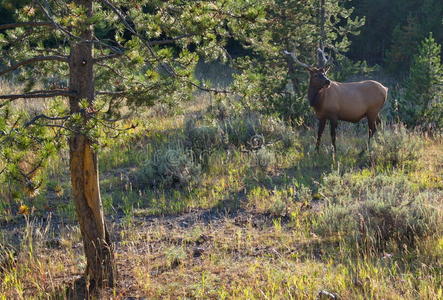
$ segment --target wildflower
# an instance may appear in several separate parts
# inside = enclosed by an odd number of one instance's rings
[[[29,214],[30,210],[28,206],[26,205],[21,205],[19,208],[18,214],[27,215]]]

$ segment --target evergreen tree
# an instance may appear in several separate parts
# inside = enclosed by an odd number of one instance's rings
[[[284,50],[296,51],[298,56],[303,60],[311,63],[316,61],[317,48],[323,46],[332,54],[337,57],[348,50],[350,43],[348,37],[352,34],[357,34],[359,29],[364,23],[364,19],[351,17],[354,8],[344,8],[344,1],[332,0],[325,1],[311,0],[270,0],[263,2],[264,8],[261,12],[261,18],[254,26],[246,30],[237,26],[233,26],[233,33],[235,38],[242,42],[244,46],[252,51],[253,55],[236,59],[234,66],[244,72],[236,76],[235,85],[236,91],[241,95],[244,105],[251,109],[258,109],[268,113],[277,113],[287,120],[296,124],[301,124],[310,113],[309,106],[305,100],[306,78],[306,71],[296,67],[292,59],[288,56],[282,54]],[[321,3],[324,3],[324,18],[322,18],[322,7]]]
[[[430,34],[421,44],[418,49],[418,53],[414,57],[409,73],[409,77],[406,82],[405,101],[401,104],[401,108],[403,119],[409,126],[415,126],[426,122],[426,117],[431,107],[442,102],[443,80],[443,68],[440,57],[441,47]]]
[[[13,23],[0,25],[0,62],[6,66],[0,69],[0,76],[21,83],[20,90],[13,94],[0,94],[0,175],[4,178],[15,178],[28,185],[31,191],[38,189],[40,183],[35,183],[37,171],[44,167],[48,157],[63,147],[63,141],[68,140],[72,194],[81,231],[87,263],[85,274],[87,285],[92,291],[115,284],[115,266],[111,241],[104,219],[100,193],[97,154],[105,133],[117,130],[115,121],[120,119],[119,103],[138,106],[167,101],[171,102],[189,98],[195,88],[204,89],[193,79],[193,70],[200,56],[215,60],[225,56],[225,50],[231,19],[239,27],[247,29],[247,24],[254,24],[258,15],[255,1],[199,1],[175,0],[171,1],[127,0],[75,0],[71,1],[47,0],[35,0],[20,8]],[[15,110],[13,103],[19,99],[37,99],[44,99],[54,104],[48,112],[24,112]]]

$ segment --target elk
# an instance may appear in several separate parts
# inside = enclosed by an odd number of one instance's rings
[[[366,117],[368,121],[368,125],[369,141],[376,131],[376,127],[380,120],[378,115],[386,100],[388,88],[387,88],[377,81],[369,80],[345,83],[333,81],[326,76],[330,66],[330,59],[326,60],[324,53],[321,49],[318,49],[319,67],[313,67],[299,61],[295,54],[284,50],[284,53],[291,56],[295,63],[303,67],[308,71],[310,76],[308,92],[308,98],[310,106],[312,106],[319,121],[316,148],[319,152],[321,137],[325,127],[326,121],[330,120],[330,129],[333,148],[333,152],[336,153],[336,128],[339,120],[355,123]]]

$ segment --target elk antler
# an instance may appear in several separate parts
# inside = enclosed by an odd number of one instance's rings
[[[294,62],[303,67],[309,70],[313,68],[312,67],[298,60],[297,55],[296,57],[295,53],[286,51],[285,49],[283,52],[286,55],[290,55],[294,61]]]
[[[324,68],[332,64],[332,58],[330,55],[327,59],[327,57],[324,51],[320,48],[318,48],[317,51],[318,65],[320,68]]]

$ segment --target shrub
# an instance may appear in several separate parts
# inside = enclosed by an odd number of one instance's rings
[[[264,147],[255,152],[255,165],[262,168],[263,169],[267,169],[271,167],[275,162],[275,156],[274,152],[267,148]]]
[[[442,130],[443,128],[443,95],[442,97],[442,102],[433,104],[427,109],[424,115],[426,129],[431,130]]]
[[[371,142],[370,158],[373,165],[378,166],[384,169],[387,168],[397,167],[409,169],[415,166],[423,148],[423,142],[420,137],[416,134],[407,130],[402,124],[397,124],[390,128],[386,128],[382,131],[379,131]]]
[[[441,210],[435,209],[432,205],[436,198],[435,194],[414,191],[405,176],[389,177],[385,175],[355,179],[353,174],[346,174],[342,176],[333,173],[323,180],[320,192],[328,201],[315,228],[319,234],[325,236],[337,235],[351,245],[356,245],[364,251],[386,251],[406,247],[414,248],[420,239],[437,234],[442,230],[442,217]]]
[[[224,143],[222,130],[218,126],[202,125],[200,127],[195,119],[189,118],[191,119],[186,120],[185,125],[184,133],[185,137],[185,142],[186,146],[193,150],[195,153],[200,155],[205,152],[210,152],[214,149],[221,146]]]
[[[220,126],[226,136],[228,143],[238,147],[245,146],[249,149],[257,149],[265,144],[264,136],[260,135],[260,116],[256,113],[245,113],[238,116],[231,116],[227,119],[220,122]]]
[[[294,145],[297,137],[293,129],[285,125],[283,121],[272,117],[264,117],[256,112],[245,112],[238,114],[231,110],[222,103],[217,103],[209,108],[210,114],[214,120],[206,120],[196,117],[191,118],[186,121],[184,133],[186,145],[198,154],[211,151],[216,148],[230,145],[256,151],[269,144],[278,144],[284,148],[288,148]]]
[[[201,174],[201,166],[195,161],[193,152],[183,146],[183,143],[179,141],[159,148],[154,152],[153,156],[145,161],[139,171],[139,180],[141,184],[152,186],[161,186],[165,187],[177,185],[180,186],[188,185],[195,181]]]
[[[276,118],[270,117],[265,118],[258,113],[246,112],[240,115],[231,117],[220,122],[220,126],[224,133],[229,144],[239,147],[243,146],[250,150],[257,150],[266,145],[280,143],[284,148],[288,148],[294,145],[297,137],[293,129],[287,126],[280,120]]]

